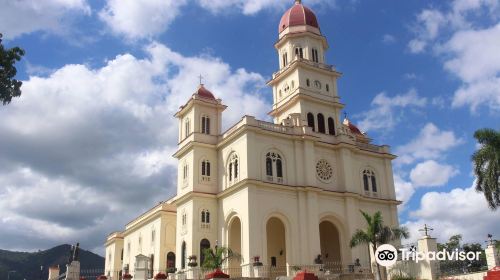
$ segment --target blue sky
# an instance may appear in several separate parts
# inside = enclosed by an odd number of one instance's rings
[[[22,97],[1,108],[0,171],[0,248],[26,250],[45,248],[65,242],[82,242],[83,246],[101,252],[103,238],[111,231],[121,229],[126,222],[159,201],[172,196],[175,188],[175,161],[171,157],[176,145],[177,124],[171,115],[197,88],[198,75],[203,75],[205,85],[229,107],[223,118],[226,128],[243,115],[239,104],[245,104],[244,113],[266,119],[272,101],[271,90],[264,84],[278,68],[278,60],[273,45],[276,40],[279,18],[294,1],[234,0],[182,0],[104,1],[82,0],[13,1],[1,0],[0,27],[6,46],[22,46],[27,54],[18,65],[18,77],[24,81]],[[482,195],[474,192],[470,156],[477,147],[472,135],[475,130],[484,127],[500,129],[500,0],[409,1],[361,1],[303,0],[304,4],[312,8],[318,17],[322,32],[331,44],[326,60],[344,74],[339,83],[339,93],[351,120],[368,133],[375,143],[388,144],[399,157],[393,164],[398,198],[405,201],[400,208],[400,223],[409,227],[414,238],[418,237],[417,229],[425,223],[434,226],[436,236],[442,240],[460,232],[466,241],[483,242],[487,233],[500,234],[499,213],[488,211]]]

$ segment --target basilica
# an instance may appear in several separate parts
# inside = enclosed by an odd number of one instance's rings
[[[342,75],[324,59],[329,46],[322,33],[316,15],[300,1],[296,0],[281,18],[278,28],[278,39],[274,46],[277,52],[279,67],[267,84],[272,88],[273,104],[269,113],[274,122],[263,121],[251,116],[244,116],[226,131],[222,131],[221,125],[226,107],[216,94],[201,84],[175,115],[178,120],[178,148],[173,156],[178,160],[177,187],[176,196],[155,206],[126,225],[124,230],[110,234],[106,240],[106,274],[113,279],[118,279],[122,273],[137,274],[140,269],[147,268],[150,276],[159,271],[181,273],[190,269],[194,258],[200,266],[203,261],[203,249],[224,246],[238,253],[241,257],[226,264],[243,277],[254,277],[250,268],[257,262],[264,267],[284,267],[284,275],[290,274],[290,268],[295,266],[334,263],[340,266],[358,263],[369,267],[369,252],[367,246],[349,247],[350,238],[357,229],[366,229],[366,224],[359,210],[371,213],[381,211],[386,225],[398,226],[397,206],[400,202],[396,200],[391,161],[395,158],[387,146],[372,145],[370,138],[346,118],[340,118],[343,107],[337,88],[337,81]]]

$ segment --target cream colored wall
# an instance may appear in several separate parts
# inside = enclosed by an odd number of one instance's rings
[[[150,257],[153,253],[154,257],[154,262],[153,267],[156,272],[161,271],[165,271],[166,267],[166,254],[170,251],[175,252],[175,247],[176,217],[175,213],[166,212],[158,215],[157,217],[137,226],[127,229],[124,233],[124,239],[123,243],[124,249],[124,258],[123,265],[129,264],[130,273],[133,274],[134,269],[135,257],[140,254]],[[152,239],[152,231],[155,231],[154,242]],[[139,246],[139,236],[142,240],[142,246]],[[130,251],[128,248],[130,243]]]
[[[110,275],[114,279],[118,279],[118,272],[122,269],[122,264],[121,255],[123,247],[123,238],[114,238],[110,241],[108,241],[105,250],[105,275]]]
[[[312,60],[312,49],[315,48],[318,50],[319,63],[324,63],[324,55],[325,51],[323,46],[323,42],[319,38],[305,35],[307,36],[295,36],[287,40],[277,49],[280,59],[279,64],[281,69],[283,67],[282,54],[287,51],[288,55],[288,61],[289,63],[295,59],[295,47],[303,47],[303,58],[307,59]]]

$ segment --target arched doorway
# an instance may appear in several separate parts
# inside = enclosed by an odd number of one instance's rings
[[[273,217],[268,220],[266,225],[267,245],[267,263],[274,267],[285,267],[287,263],[286,256],[286,246],[285,227],[282,221],[279,218]]]
[[[325,267],[331,271],[335,271],[341,267],[341,257],[340,236],[338,228],[332,223],[328,221],[324,221],[319,224],[320,236],[321,258]]]
[[[171,273],[175,271],[175,253],[171,252],[168,252],[167,255],[167,263],[166,268],[167,266],[167,272],[169,272]]]
[[[234,217],[230,222],[228,229],[228,246],[232,251],[238,255],[241,255],[241,222],[238,217]],[[233,277],[237,277],[241,276],[241,260],[238,258],[234,258],[229,261],[229,266],[233,273]]]
[[[210,249],[210,244],[209,240],[206,239],[202,239],[200,243],[200,263],[199,263],[201,267],[203,265],[205,257],[205,255],[204,253],[206,249]]]

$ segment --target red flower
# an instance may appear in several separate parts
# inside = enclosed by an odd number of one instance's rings
[[[205,276],[205,279],[222,278],[229,278],[231,277],[227,274],[223,273],[220,269],[216,269],[215,271],[210,273]]]
[[[154,276],[154,279],[167,279],[167,275],[164,273],[160,272]]]
[[[127,273],[123,275],[122,278],[123,279],[132,279],[133,277],[131,274]]]
[[[107,277],[105,275],[101,275],[96,279],[101,280],[107,280]]]

